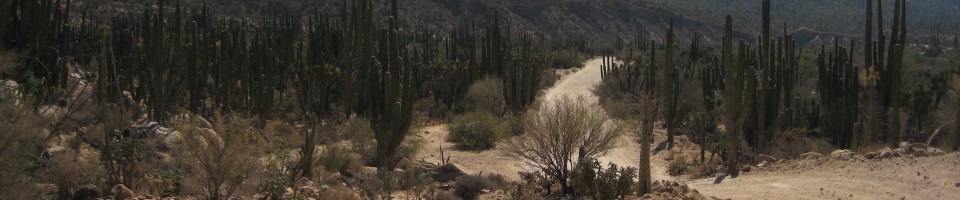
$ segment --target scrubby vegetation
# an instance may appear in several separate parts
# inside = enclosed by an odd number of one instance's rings
[[[344,1],[292,2],[260,1],[261,7],[285,7],[279,10],[241,9],[244,17],[213,9],[233,8],[231,1],[207,5],[199,1],[102,2],[98,1],[0,0],[0,161],[0,199],[76,199],[148,195],[161,198],[191,196],[207,199],[393,199],[477,199],[482,193],[509,194],[515,199],[564,198],[616,199],[655,193],[654,187],[672,187],[651,181],[651,152],[673,153],[679,140],[699,144],[700,157],[672,156],[666,174],[703,177],[726,173],[733,175],[765,154],[794,158],[810,149],[796,143],[813,143],[861,152],[898,144],[960,149],[960,77],[956,35],[950,48],[945,35],[921,29],[916,23],[932,16],[914,11],[952,3],[867,0],[862,12],[838,12],[833,15],[865,15],[863,37],[837,33],[832,40],[807,34],[810,28],[792,28],[795,18],[814,19],[781,12],[790,5],[822,5],[808,2],[776,4],[765,0],[755,9],[761,17],[726,15],[722,29],[696,20],[712,13],[692,14],[690,18],[666,15],[658,8],[689,7],[689,1],[651,2],[569,0],[552,2],[518,1]],[[430,163],[417,153],[427,141],[422,126],[448,131],[446,139],[459,145],[454,150],[503,152],[536,170],[521,174],[522,183],[508,184],[505,176],[477,174],[451,162],[440,145],[440,163]],[[574,71],[598,55],[602,81],[594,90],[599,106],[586,97],[543,98],[543,92],[561,78],[556,71]],[[602,165],[594,159],[617,146],[629,130],[639,144],[637,168]],[[427,20],[455,15],[433,9],[453,10],[476,21],[439,24]],[[642,22],[656,21],[656,28],[592,22],[613,17]],[[654,129],[663,128],[667,139],[654,148]],[[547,33],[545,27],[588,27]],[[770,26],[785,21],[782,33]],[[822,27],[845,30],[849,28],[828,24]],[[550,20],[571,19],[569,23]]]
[[[568,181],[571,175],[571,171],[575,164],[574,158],[584,158],[597,156],[613,148],[617,143],[617,139],[623,131],[622,126],[614,124],[608,124],[609,120],[600,109],[590,107],[583,97],[562,97],[558,101],[544,105],[538,110],[531,111],[524,119],[526,134],[513,138],[507,143],[509,154],[517,158],[521,161],[537,168],[542,171],[554,182],[559,183],[565,194],[571,192],[572,188]]]

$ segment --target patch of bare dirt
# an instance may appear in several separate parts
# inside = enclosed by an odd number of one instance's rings
[[[718,184],[714,184],[718,179],[704,179],[688,182],[690,186],[697,189],[704,195],[724,198],[743,199],[887,199],[904,197],[908,199],[960,199],[960,189],[956,186],[960,181],[960,153],[952,153],[943,156],[927,157],[900,157],[881,160],[859,161],[845,161],[828,158],[793,160],[777,163],[765,168],[756,168],[751,172],[746,172],[735,178],[727,178]]]

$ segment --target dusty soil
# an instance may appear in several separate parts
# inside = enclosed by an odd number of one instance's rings
[[[716,178],[692,180],[684,176],[676,177],[667,175],[666,168],[669,163],[667,159],[676,157],[676,153],[664,151],[651,154],[652,177],[657,180],[679,181],[709,197],[737,199],[896,199],[902,197],[909,199],[960,199],[960,153],[953,153],[942,156],[922,158],[913,158],[903,157],[877,161],[855,162],[824,159],[787,161],[760,168],[755,167],[753,171],[744,173],[735,178],[726,177],[721,183],[715,185]],[[449,156],[451,162],[455,162],[476,173],[488,174],[493,173],[501,174],[513,181],[520,180],[517,172],[534,170],[504,154],[503,146],[480,152],[456,150],[454,143],[445,142],[447,131],[445,125],[436,125],[423,128],[418,134],[427,141],[415,159],[433,163],[439,163],[441,145],[445,156]],[[572,96],[585,95],[591,103],[596,104],[596,97],[591,91],[600,80],[600,58],[586,61],[585,67],[571,74],[565,76],[541,98],[545,101],[553,101],[563,95]],[[637,166],[638,160],[639,144],[635,143],[632,134],[625,134],[619,146],[598,159],[605,163],[614,163],[620,166]],[[677,141],[678,152],[689,160],[698,157],[699,150],[682,136]],[[666,139],[665,130],[656,129],[654,147]]]
[[[909,199],[960,199],[960,188],[954,184],[960,184],[960,153],[952,153],[943,156],[916,158],[901,157],[877,161],[854,162],[827,159],[790,161],[773,165],[768,168],[760,168],[732,179],[728,177],[719,184],[714,184],[716,179],[705,179],[686,182],[693,188],[697,188],[703,195],[737,199],[896,199],[902,197]]]

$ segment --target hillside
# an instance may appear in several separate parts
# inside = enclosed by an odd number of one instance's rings
[[[701,0],[564,0],[549,1],[457,0],[403,0],[399,9],[406,17],[402,23],[411,26],[420,26],[437,31],[448,31],[461,21],[473,21],[480,24],[490,23],[495,15],[512,25],[515,30],[539,33],[548,38],[566,38],[608,41],[612,39],[631,39],[636,37],[635,33],[644,33],[655,38],[662,38],[668,19],[676,20],[677,34],[680,38],[689,38],[696,34],[701,35],[711,44],[720,37],[723,14],[733,13],[738,38],[750,41],[759,31],[759,4],[746,0],[705,1]],[[772,6],[774,27],[780,30],[785,23],[788,32],[799,34],[797,39],[804,43],[821,38],[844,37],[857,37],[863,33],[863,1],[814,0],[810,1],[774,1]],[[233,1],[211,0],[183,0],[186,5],[197,8],[204,4],[215,13],[238,17],[280,14],[302,14],[318,11],[328,15],[339,16],[341,0],[304,1],[284,0],[247,0]],[[910,1],[908,6],[910,30],[917,36],[940,35],[948,40],[959,28],[960,13],[953,12],[960,9],[960,2],[947,0],[931,0],[927,1]],[[156,3],[152,0],[121,0],[116,4],[131,7]],[[84,7],[104,9],[104,0],[86,1]],[[385,2],[375,5],[375,11],[385,16]],[[886,14],[891,16],[892,0],[885,0]],[[884,19],[889,24],[890,16]]]
[[[777,27],[785,22],[790,29],[796,29],[800,27],[826,32],[846,34],[862,34],[864,30],[865,1],[839,0],[811,0],[797,1],[781,0],[772,2],[771,8],[773,24]],[[649,5],[653,5],[662,9],[669,10],[681,15],[715,24],[721,24],[723,15],[733,13],[734,20],[743,26],[736,27],[744,31],[759,32],[761,5],[755,0],[717,0],[713,1],[697,0],[642,0]],[[907,1],[908,24],[915,35],[944,34],[955,33],[960,27],[960,13],[956,12],[960,7],[960,1],[948,0]],[[884,20],[888,27],[892,20],[893,0],[881,0],[884,11]]]

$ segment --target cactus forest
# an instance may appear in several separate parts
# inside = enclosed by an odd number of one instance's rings
[[[836,0],[814,1],[758,0],[709,1],[705,0],[560,0],[556,1],[440,0],[0,0],[0,199],[18,199],[494,199],[960,199],[960,30],[960,3],[944,0]]]

